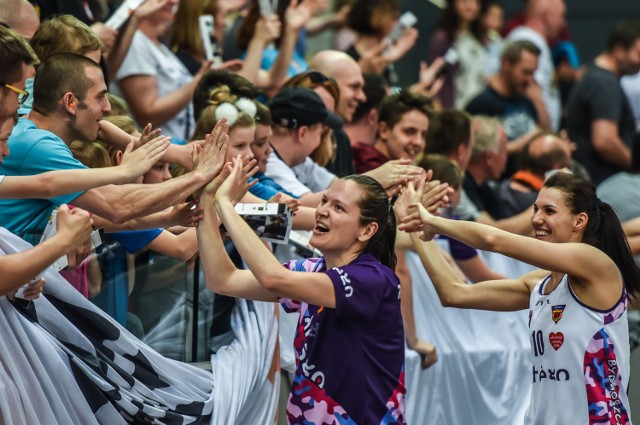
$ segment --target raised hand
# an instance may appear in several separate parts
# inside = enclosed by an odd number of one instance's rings
[[[145,20],[161,9],[169,4],[170,0],[145,0],[133,13],[134,16],[141,20]]]
[[[383,56],[384,51],[388,48],[388,40],[383,40],[375,47],[361,54],[358,64],[363,73],[374,73],[379,74],[383,72],[390,62],[389,59]]]
[[[405,184],[408,180],[418,178],[418,176],[423,176],[425,172],[422,168],[411,165],[411,160],[407,159],[400,159],[386,162],[386,163],[379,167],[366,173],[365,174],[375,179],[386,189],[387,189],[400,184]]]
[[[287,8],[285,12],[285,19],[287,28],[293,31],[297,31],[304,27],[312,15],[311,9],[307,3],[299,0],[292,0]]]
[[[409,215],[409,206],[413,204],[420,203],[422,198],[426,179],[424,178],[419,178],[421,179],[408,181],[406,185],[402,187],[401,192],[394,205],[394,209],[398,221],[400,221]]]
[[[281,23],[279,19],[278,15],[275,14],[267,17],[262,17],[257,21],[254,34],[253,39],[259,41],[265,45],[279,37],[281,33]]]
[[[170,144],[170,137],[166,136],[159,136],[133,151],[134,142],[129,143],[124,151],[121,166],[130,179],[134,179],[144,174],[150,170],[153,165],[161,159]]]
[[[406,232],[423,232],[420,237],[424,241],[432,240],[436,233],[431,224],[436,217],[429,213],[423,205],[419,201],[408,205],[408,215],[401,219],[401,223],[398,228]]]
[[[226,202],[227,201],[235,204],[241,200],[250,188],[257,183],[257,180],[249,181],[258,170],[255,159],[251,160],[244,164],[239,155],[237,158],[232,158],[232,167],[228,176],[216,191],[216,201]]]
[[[443,57],[437,57],[429,66],[426,61],[421,61],[419,73],[419,81],[410,87],[410,90],[433,97],[438,94],[444,83],[445,77],[441,75],[438,79],[438,74],[445,64],[445,61]]]
[[[414,46],[418,36],[418,31],[414,28],[407,28],[400,38],[392,44],[390,46],[384,53],[384,58],[390,63],[395,62],[401,58]]]
[[[439,214],[439,209],[448,207],[449,203],[449,196],[454,190],[446,183],[442,183],[436,180],[434,181],[430,181],[426,183],[420,201],[425,208],[431,213],[435,215]]]
[[[294,216],[300,206],[299,200],[292,197],[281,192],[278,192],[272,197],[267,201],[270,203],[285,203]]]
[[[161,135],[161,128],[152,129],[151,123],[148,123],[143,130],[134,147],[139,147],[144,145],[150,141],[155,139]]]
[[[169,221],[172,226],[197,227],[200,221],[203,217],[203,213],[204,209],[198,205],[199,203],[199,199],[192,201],[179,204],[174,206],[169,214]]]
[[[207,183],[220,173],[226,161],[225,159],[228,147],[228,125],[226,119],[222,119],[216,123],[211,133],[206,135],[204,144],[202,146],[202,150],[194,161],[194,171],[205,176]]]

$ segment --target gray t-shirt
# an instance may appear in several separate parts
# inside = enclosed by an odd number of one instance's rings
[[[121,66],[116,74],[114,83],[110,85],[110,90],[115,94],[124,97],[118,83],[124,78],[132,76],[151,76],[157,79],[157,93],[158,97],[166,96],[191,81],[192,77],[188,70],[168,48],[162,44],[157,45],[141,32],[137,31],[134,36],[131,46]],[[163,129],[163,134],[182,140],[188,139],[194,128],[194,117],[192,105],[190,101],[189,104],[168,121],[159,125]],[[141,128],[147,123],[138,123]]]

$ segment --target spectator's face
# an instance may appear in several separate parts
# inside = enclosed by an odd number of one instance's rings
[[[626,49],[618,62],[618,66],[619,70],[621,76],[626,75],[630,75],[638,73],[640,70],[640,39],[637,39],[627,51]]]
[[[71,123],[76,133],[75,139],[85,141],[92,141],[96,139],[100,126],[100,122],[111,109],[109,101],[106,95],[107,89],[101,69],[93,66],[87,66],[85,70],[87,78],[91,81],[91,85],[84,96],[78,93],[73,93],[74,98],[73,110],[75,111],[75,115]]]
[[[9,81],[3,81],[3,82],[13,87],[9,88],[3,85],[5,84],[0,85],[0,123],[14,115],[20,106],[19,99],[22,96],[16,91],[25,89],[25,76],[29,67],[23,63],[21,68],[15,74],[12,78],[8,78]]]
[[[14,122],[13,118],[7,118],[0,127],[0,163],[2,163],[4,157],[10,154],[8,143],[8,139],[12,131],[14,126]]]
[[[364,228],[360,223],[360,210],[357,204],[359,199],[362,195],[360,187],[353,181],[338,180],[326,191],[315,213],[316,222],[310,242],[315,247],[322,251],[325,255],[338,253],[346,251],[358,242],[358,238]]]
[[[337,112],[347,123],[351,122],[354,113],[358,105],[366,101],[366,96],[363,90],[364,84],[364,80],[359,67],[355,61],[345,61],[343,66],[332,76],[336,81],[339,87],[340,95],[339,103],[337,108]]]
[[[257,165],[261,173],[266,173],[267,165],[267,158],[273,151],[270,144],[270,140],[272,133],[271,126],[258,124],[255,131],[255,139],[251,144],[251,148],[254,157],[257,161]]]
[[[548,4],[546,11],[543,15],[542,18],[545,24],[547,39],[555,39],[565,25],[566,6],[564,0],[551,0]]]
[[[161,183],[165,181],[169,180],[173,177],[170,172],[170,163],[161,161],[158,161],[143,177],[143,183],[148,184],[152,184]]]
[[[480,10],[479,0],[455,0],[454,5],[455,11],[458,16],[462,22],[466,23],[470,23],[478,18]]]
[[[301,143],[304,149],[304,156],[306,157],[310,155],[320,144],[322,140],[322,135],[324,131],[327,127],[323,123],[319,123],[304,128],[301,138]]]
[[[520,61],[515,64],[511,64],[507,61],[503,61],[503,74],[505,78],[505,82],[509,90],[513,94],[523,94],[529,86],[529,85],[534,83],[534,75],[538,65],[538,57],[535,55],[527,51],[522,51]]]
[[[400,159],[408,159],[415,160],[418,155],[424,150],[427,130],[428,130],[429,120],[425,114],[417,110],[411,110],[403,115],[401,119],[394,127],[390,128],[383,122],[380,123],[379,130],[379,139],[386,148],[389,159],[393,160]]]
[[[251,147],[255,134],[255,126],[249,126],[243,127],[235,126],[229,130],[229,147],[227,153],[227,161],[229,161],[233,158],[240,156],[243,160],[247,160],[253,158],[253,153]]]
[[[504,23],[504,13],[502,7],[496,4],[492,4],[482,18],[482,23],[485,29],[499,32],[502,28]]]

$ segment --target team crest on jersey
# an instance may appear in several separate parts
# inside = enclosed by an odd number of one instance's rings
[[[552,319],[556,324],[562,319],[564,308],[565,310],[566,305],[556,305],[552,306],[552,312],[551,310]]]

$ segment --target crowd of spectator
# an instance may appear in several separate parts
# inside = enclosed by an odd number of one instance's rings
[[[607,37],[606,47],[592,62],[581,64],[567,28],[565,0],[527,0],[522,12],[507,23],[500,3],[486,0],[448,0],[434,28],[398,27],[405,5],[396,0],[348,0],[330,5],[327,0],[280,0],[268,11],[269,0],[143,0],[121,24],[109,20],[123,1],[81,0],[50,1],[0,0],[0,225],[34,246],[25,252],[0,257],[1,294],[15,302],[16,291],[27,283],[26,299],[36,300],[47,287],[40,273],[65,254],[69,265],[59,273],[83,296],[166,357],[179,357],[171,343],[176,304],[184,300],[183,272],[194,268],[202,248],[226,251],[239,269],[243,266],[232,241],[199,243],[199,238],[221,238],[218,231],[194,229],[206,214],[200,200],[217,180],[223,163],[255,163],[257,170],[237,203],[280,202],[294,211],[292,230],[311,231],[318,226],[314,208],[327,202],[327,192],[339,179],[361,173],[360,185],[377,183],[394,201],[411,180],[429,178],[422,203],[447,218],[477,222],[528,237],[536,198],[551,174],[563,169],[595,183],[600,198],[611,205],[624,223],[633,254],[640,254],[637,220],[640,215],[640,155],[640,21],[620,21]],[[424,369],[437,362],[437,346],[417,338],[413,316],[412,279],[404,256],[414,245],[399,234],[395,243],[396,269],[402,293],[400,305],[406,346],[422,355]],[[500,279],[502,272],[490,269],[474,249],[450,237],[449,261],[468,282]],[[208,300],[214,307],[210,349],[215,352],[230,333],[228,308],[243,291],[219,290]],[[397,68],[402,58],[417,45],[418,32],[429,32],[430,41],[413,82],[401,88]],[[307,40],[315,33],[331,33],[334,45],[311,53]],[[202,276],[211,289],[225,288],[210,262]],[[57,235],[41,243],[53,210],[57,212]],[[103,229],[102,245],[93,250],[89,242],[92,229]],[[199,17],[212,15],[211,33],[202,33]],[[291,252],[266,244],[282,260],[290,258]],[[225,127],[228,139],[213,131]],[[221,256],[214,265],[228,263]]]

